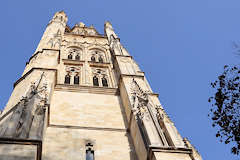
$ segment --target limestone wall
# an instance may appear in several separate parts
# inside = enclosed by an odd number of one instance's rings
[[[33,145],[26,145],[8,144],[0,144],[0,160],[36,160],[37,148],[37,146]]]
[[[94,146],[94,150],[95,160],[135,160],[134,152],[129,143],[129,136],[126,132],[116,131],[94,130],[79,129],[59,128],[55,128],[49,127],[46,132],[46,136],[43,142],[43,160],[50,160],[54,159],[59,160],[84,160],[86,155],[86,150],[85,145],[87,141],[93,142]]]
[[[66,91],[55,91],[52,98],[50,109],[50,124],[59,125],[79,126],[86,127],[93,127],[110,128],[127,129],[124,123],[125,117],[122,113],[122,107],[118,96],[112,95],[97,94],[87,93],[72,92]]]

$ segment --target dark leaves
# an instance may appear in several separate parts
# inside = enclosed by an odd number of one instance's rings
[[[220,142],[225,142],[223,143],[227,144],[231,143],[232,145],[231,152],[238,155],[240,152],[240,77],[240,68],[239,66],[235,66],[231,67],[226,65],[224,67],[224,72],[220,75],[218,76],[218,80],[214,81],[216,82],[211,83],[211,87],[216,91],[214,95],[208,99],[208,102],[211,103],[212,108],[211,106],[209,117],[211,117],[212,121],[212,126],[217,128],[217,132],[216,137],[219,138]]]

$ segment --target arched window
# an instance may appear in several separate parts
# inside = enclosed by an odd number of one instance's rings
[[[72,54],[69,54],[68,57],[68,59],[72,59]]]
[[[91,58],[91,61],[94,62],[96,61],[94,54]]]
[[[80,76],[76,75],[74,77],[74,84],[79,84],[79,77]]]
[[[78,54],[75,56],[75,60],[80,60],[80,56]]]
[[[91,143],[87,143],[89,144],[86,144],[86,160],[94,160],[94,154],[93,145]]]
[[[93,78],[93,85],[95,86],[99,86],[98,78],[95,76]]]
[[[103,59],[102,56],[99,56],[98,62],[99,61],[101,63],[103,63]]]
[[[108,87],[108,83],[106,78],[104,76],[102,79],[102,84],[104,87]]]
[[[70,84],[70,75],[68,73],[65,77],[65,79],[64,83],[66,84]]]

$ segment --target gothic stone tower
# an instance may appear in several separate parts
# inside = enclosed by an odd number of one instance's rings
[[[100,35],[93,26],[86,27],[82,22],[71,28],[66,25],[68,18],[64,12],[57,12],[49,23],[35,52],[30,58],[22,75],[14,84],[14,90],[0,118],[0,160],[7,160],[128,160],[201,160],[201,157],[188,140],[182,138],[160,104],[157,94],[153,93],[144,75],[128,51],[124,48],[109,22],[105,22],[105,35]]]

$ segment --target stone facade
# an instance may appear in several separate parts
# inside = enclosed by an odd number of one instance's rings
[[[104,35],[99,34],[93,26],[87,27],[82,22],[71,28],[67,25],[68,18],[64,12],[57,12],[49,23],[36,50],[29,60],[21,77],[15,82],[12,94],[0,118],[0,160],[7,160],[94,160],[164,160],[168,159],[177,160],[201,160],[202,158],[189,141],[181,137],[173,123],[165,112],[158,99],[158,94],[153,93],[142,71],[129,53],[122,45],[111,24],[106,22]]]

